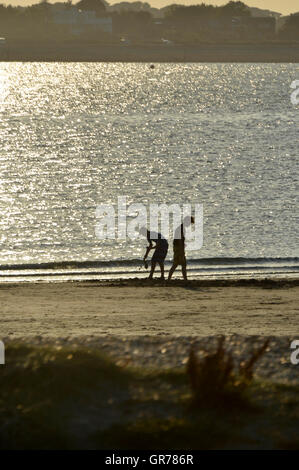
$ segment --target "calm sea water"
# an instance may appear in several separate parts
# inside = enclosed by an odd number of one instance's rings
[[[299,107],[292,105],[290,98],[292,80],[299,79],[299,66],[294,64],[157,64],[153,70],[146,64],[116,64],[0,63],[0,131],[1,139],[0,162],[0,261],[2,273],[10,266],[15,274],[20,264],[31,274],[39,263],[62,263],[59,268],[64,269],[74,261],[71,272],[93,271],[124,273],[130,270],[135,273],[145,248],[143,241],[133,242],[101,241],[96,238],[96,206],[101,203],[117,204],[117,195],[127,195],[128,202],[157,203],[202,203],[204,207],[204,244],[201,250],[188,254],[195,268],[201,270],[236,269],[246,273],[266,267],[273,271],[296,271],[299,265],[298,234],[298,143]],[[49,272],[58,265],[46,265]]]

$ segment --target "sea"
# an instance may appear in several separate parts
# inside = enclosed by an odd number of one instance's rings
[[[189,278],[224,278],[299,277],[298,225],[299,107],[294,100],[294,88],[290,87],[299,77],[299,64],[262,64],[158,63],[152,67],[147,63],[42,63],[0,62],[0,282],[131,278],[148,276],[142,262],[147,242],[141,238],[99,238],[97,232],[97,207],[107,205],[114,207],[116,223],[118,197],[126,197],[127,204],[141,204],[146,208],[152,204],[203,205],[203,244],[197,249],[187,250]],[[172,255],[172,236],[164,233],[169,242],[166,266],[170,266]]]

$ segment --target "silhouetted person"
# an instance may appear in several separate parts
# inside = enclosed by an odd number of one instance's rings
[[[168,276],[168,280],[170,280],[177,266],[181,265],[183,277],[186,282],[187,280],[186,262],[185,249],[185,237],[184,228],[190,225],[191,223],[194,224],[194,217],[185,217],[183,223],[175,230],[175,234],[173,242],[173,248],[174,256],[173,263]]]
[[[166,239],[159,233],[151,232],[144,227],[139,232],[146,237],[149,244],[146,250],[145,255],[143,259],[145,263],[150,250],[154,249],[155,250],[151,260],[151,269],[149,277],[150,281],[152,279],[157,263],[159,264],[161,271],[161,279],[164,280],[164,264],[168,249],[168,243]]]

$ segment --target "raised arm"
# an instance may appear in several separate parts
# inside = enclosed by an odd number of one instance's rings
[[[149,253],[153,248],[154,250],[154,247],[152,241],[150,241],[149,244],[149,246],[147,247],[145,255],[143,259],[145,260],[143,261],[145,261]]]

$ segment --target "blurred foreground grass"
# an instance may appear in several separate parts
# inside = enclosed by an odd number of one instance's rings
[[[252,381],[240,395],[226,403],[220,395],[210,402],[204,393],[195,397],[186,370],[143,370],[118,366],[98,351],[81,347],[32,346],[19,343],[10,343],[6,349],[6,364],[0,367],[0,449],[7,449],[218,449],[223,448],[242,449],[299,449],[299,386]]]

